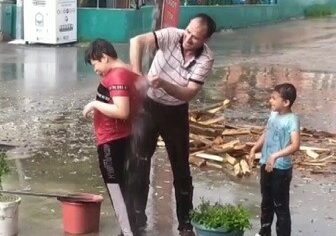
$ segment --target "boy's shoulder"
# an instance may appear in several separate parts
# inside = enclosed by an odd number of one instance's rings
[[[278,125],[282,124],[284,128],[285,127],[291,127],[299,130],[300,124],[299,116],[295,113],[291,112],[284,114],[280,114],[277,112],[271,112],[269,119],[269,122],[273,123],[274,122]]]
[[[132,80],[137,77],[139,76],[132,71],[127,68],[123,67],[117,67],[119,68],[114,68],[107,73],[104,77],[103,79],[103,83],[109,83],[118,82],[127,83],[128,80]]]
[[[116,76],[127,75],[131,75],[136,74],[128,68],[126,67],[114,67],[116,68],[112,68],[107,74],[109,76]]]
[[[297,121],[299,120],[299,115],[293,112],[289,112],[291,113],[288,113],[288,119],[296,122]]]
[[[282,115],[277,112],[273,111],[272,111],[269,117],[271,118],[275,118],[290,119],[299,119],[299,115],[293,112],[289,112],[285,114],[282,114]]]

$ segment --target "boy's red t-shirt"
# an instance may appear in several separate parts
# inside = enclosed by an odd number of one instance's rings
[[[135,83],[139,76],[126,68],[112,68],[103,78],[98,86],[96,100],[107,103],[113,104],[112,97],[119,96],[126,96],[130,98],[130,114],[129,118],[125,120],[108,117],[99,111],[95,109],[94,114],[94,126],[97,144],[100,145],[108,142],[114,140],[129,136],[132,130],[132,121],[136,113],[139,106],[140,99],[137,89],[136,91]]]

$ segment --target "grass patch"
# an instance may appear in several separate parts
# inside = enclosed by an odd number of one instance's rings
[[[333,15],[336,13],[336,7],[333,7],[329,5],[319,4],[314,5],[310,6],[305,9],[304,8],[304,13],[305,17],[323,17]]]

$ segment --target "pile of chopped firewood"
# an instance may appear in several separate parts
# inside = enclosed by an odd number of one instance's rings
[[[252,170],[249,166],[247,160],[250,150],[263,131],[265,127],[252,125],[233,125],[229,124],[225,121],[224,112],[225,107],[230,103],[227,99],[223,102],[211,105],[205,108],[193,110],[189,112],[190,134],[190,155],[189,159],[190,163],[201,168],[207,167],[220,169],[235,176],[241,177],[251,174]],[[296,167],[303,170],[307,170],[314,174],[319,173],[325,174],[332,173],[336,173],[336,169],[331,165],[336,163],[336,156],[333,154],[336,149],[336,135],[327,132],[304,129],[301,130],[301,144],[300,151],[294,155],[294,163]],[[261,154],[257,153],[253,167],[257,167]],[[161,140],[159,145],[164,145]]]
[[[300,152],[296,153],[294,160],[294,162],[297,168],[303,170],[308,171],[313,174],[336,174],[336,158],[335,154],[336,150],[336,135],[325,131],[320,131],[310,130],[303,128],[301,131],[301,141]]]
[[[253,143],[246,141],[246,137],[243,139],[238,138],[242,136],[261,135],[263,128],[252,126],[237,127],[225,123],[224,110],[230,101],[226,100],[222,103],[215,104],[203,109],[191,111],[189,115],[190,129],[190,155],[189,159],[190,163],[200,167],[206,166],[220,169],[224,169],[237,176],[249,175],[251,171],[246,158]]]

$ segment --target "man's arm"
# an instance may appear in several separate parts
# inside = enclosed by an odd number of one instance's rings
[[[109,117],[119,119],[127,119],[129,116],[130,110],[130,106],[129,97],[123,96],[115,96],[117,97],[113,97],[113,104],[100,102],[101,101],[93,101],[89,103],[84,107],[83,114],[86,117],[95,109],[99,110],[100,112]]]
[[[148,77],[150,83],[152,87],[157,88],[161,88],[164,90],[170,95],[180,100],[188,102],[189,101],[195,96],[202,87],[202,85],[194,82],[190,81],[186,87],[182,87],[178,85],[173,84],[160,78],[156,76],[154,77]]]
[[[142,34],[134,37],[130,39],[130,63],[134,72],[140,74],[142,74],[142,61],[144,48],[147,46],[154,48],[156,47],[155,37],[153,32],[147,32],[149,33]]]

